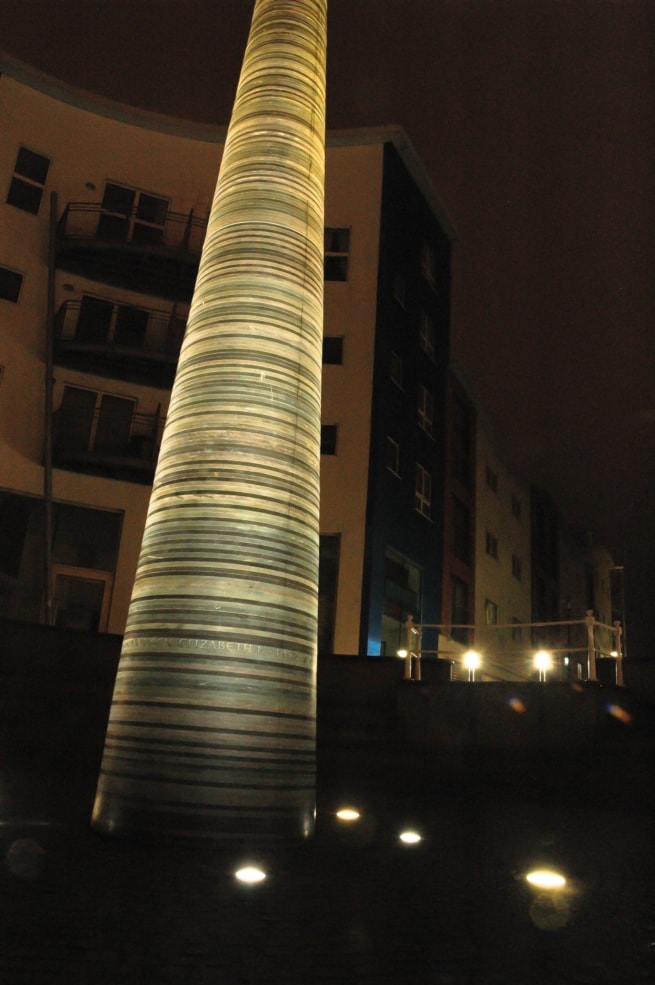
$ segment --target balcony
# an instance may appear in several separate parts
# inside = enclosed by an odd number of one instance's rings
[[[101,203],[68,203],[57,225],[57,267],[105,283],[172,300],[188,302],[192,295],[207,224],[191,212],[187,214],[171,212],[164,208],[150,215],[141,205],[120,212]]]
[[[66,386],[62,406],[53,415],[53,465],[61,469],[143,484],[152,484],[165,418],[160,414],[134,414],[135,401]]]
[[[61,305],[55,319],[54,344],[55,359],[58,364],[102,376],[169,388],[172,384],[185,325],[184,317],[178,317],[175,311],[167,312],[121,304],[85,295],[81,300],[68,301]]]

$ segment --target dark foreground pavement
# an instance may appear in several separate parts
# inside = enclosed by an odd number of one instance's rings
[[[394,983],[401,985],[634,985],[655,981],[655,875],[652,816],[625,799],[592,809],[543,796],[496,796],[488,789],[408,790],[407,785],[370,783],[358,793],[351,777],[347,798],[362,810],[361,820],[346,827],[333,814],[345,795],[334,780],[321,784],[315,837],[305,843],[260,845],[130,841],[103,838],[89,831],[88,819],[93,792],[89,776],[12,774],[7,769],[2,780],[0,982],[7,985],[209,985],[216,983],[283,983],[287,985]],[[564,894],[538,896],[525,884],[524,873],[538,863],[558,867],[570,880]],[[233,876],[243,862],[258,862],[268,875],[259,885],[243,886]],[[418,845],[403,846],[397,835],[409,825],[424,837]]]

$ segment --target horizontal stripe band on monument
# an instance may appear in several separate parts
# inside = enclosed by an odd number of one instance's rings
[[[300,778],[314,769],[313,761],[290,762],[284,759],[264,761],[258,759],[226,762],[220,755],[220,748],[213,758],[205,757],[203,761],[190,754],[183,756],[163,756],[160,750],[149,753],[138,748],[131,752],[127,749],[118,750],[110,749],[107,756],[108,767],[105,771],[112,775],[126,775],[143,774],[147,768],[147,781],[161,781],[178,783],[182,785],[199,785],[218,788],[227,787],[243,788],[255,786],[254,782],[258,777],[263,785],[271,786],[271,781],[282,779],[298,783]],[[211,779],[199,779],[199,774],[205,776],[209,771],[214,775]],[[148,767],[155,761],[158,769],[153,773]],[[183,771],[183,777],[178,776],[179,771]],[[240,778],[238,783],[232,776]]]
[[[120,723],[121,730],[130,729],[154,729],[165,730],[176,736],[180,733],[190,733],[237,736],[242,739],[255,740],[288,740],[294,743],[308,743],[313,750],[314,744],[314,735],[303,732],[284,732],[259,730],[255,733],[236,728],[221,727],[210,725],[200,725],[188,723],[176,724],[168,722],[146,721],[138,719],[121,718]],[[314,726],[316,722],[315,716],[307,717],[307,724]],[[114,729],[115,723],[110,720],[110,727]]]
[[[148,701],[117,697],[112,701],[112,706],[123,707],[138,707],[150,709],[156,708],[165,709],[175,708],[191,710],[195,712],[206,712],[214,714],[241,715],[256,718],[260,717],[283,721],[314,722],[315,715],[291,713],[269,709],[254,709],[242,707],[216,705],[208,704],[197,704],[186,701]]]
[[[229,670],[225,662],[221,663],[220,669],[216,669],[216,658],[213,654],[204,665],[195,667],[190,662],[192,658],[188,657],[183,666],[169,664],[161,660],[166,651],[153,651],[153,660],[149,660],[149,654],[140,650],[136,652],[125,653],[126,661],[124,670],[119,667],[117,674],[133,673],[146,668],[148,672],[159,671],[163,674],[177,674],[191,676],[219,678],[235,676],[243,673],[242,661],[228,650],[229,658],[224,654],[221,655],[223,661],[228,661],[236,667],[234,671]],[[298,686],[305,686],[305,681],[295,681],[297,677],[309,678],[306,686],[314,687],[314,669],[300,664],[275,663],[258,660],[247,660],[248,673],[257,681],[268,681],[276,683],[282,679]],[[258,668],[268,671],[276,671],[275,676],[256,672]],[[157,666],[154,670],[152,664],[156,662]],[[176,662],[179,657],[175,654]]]
[[[129,739],[121,736],[115,736],[108,730],[106,748],[116,750],[116,755],[120,750],[133,748],[143,750],[144,753],[150,749],[159,754],[165,751],[172,753],[176,758],[187,758],[215,760],[219,754],[221,762],[237,764],[254,760],[256,753],[258,763],[267,761],[294,766],[301,764],[313,765],[316,755],[312,749],[308,751],[288,749],[281,750],[277,753],[263,746],[258,749],[254,747],[244,748],[240,745],[232,745],[221,743],[217,754],[212,748],[208,749],[204,743],[186,741],[178,738],[173,746],[169,740],[152,738],[133,734]],[[230,754],[231,749],[241,754]]]
[[[205,781],[198,783],[195,779],[173,778],[164,774],[148,774],[146,782],[159,783],[164,783],[168,786],[182,787],[203,788],[219,790],[250,790],[262,792],[273,790],[284,791],[298,791],[311,789],[303,782],[281,784],[247,783],[234,783],[215,781]],[[117,779],[128,780],[134,778],[134,774],[114,769],[107,765],[103,765],[100,772],[102,776],[113,777]],[[185,803],[184,799],[179,801],[168,801],[172,805]]]
[[[165,668],[146,665],[148,669],[148,681],[138,681],[132,685],[144,690],[156,688],[176,688],[184,687],[195,688],[205,685],[213,691],[219,688],[226,682],[231,684],[229,691],[233,693],[241,688],[254,687],[262,688],[271,684],[276,685],[276,694],[293,696],[298,693],[314,689],[313,674],[306,672],[307,680],[294,680],[266,674],[244,673],[241,667],[233,671],[225,670],[216,671],[187,669],[183,667]],[[133,679],[142,668],[131,659],[129,664],[117,673],[116,681],[120,683],[128,676]]]

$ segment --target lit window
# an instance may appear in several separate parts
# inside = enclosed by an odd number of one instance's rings
[[[486,531],[485,548],[487,555],[495,559],[498,559],[498,543],[497,539],[490,531]]]
[[[396,352],[392,352],[391,357],[390,376],[392,381],[401,389],[403,389],[403,382],[404,372],[403,361],[400,355]]]
[[[324,228],[324,278],[328,281],[347,281],[348,277],[350,242],[350,228]]]
[[[487,487],[491,489],[495,493],[497,493],[498,487],[498,477],[496,472],[488,465],[486,467],[486,483]]]
[[[417,463],[415,477],[415,508],[420,514],[429,519],[431,514],[432,479],[430,473]]]
[[[419,382],[418,395],[418,419],[419,425],[427,434],[431,436],[433,432],[434,404],[433,395],[431,391]]]
[[[396,475],[400,476],[400,451],[398,443],[391,437],[388,435],[386,443],[386,464],[388,469]]]
[[[485,623],[488,625],[496,625],[498,622],[498,605],[489,599],[485,599]]]
[[[15,303],[17,303],[23,279],[23,275],[11,269],[0,266],[0,298]]]
[[[424,311],[421,310],[419,326],[419,343],[420,347],[430,359],[434,359],[435,351],[435,327],[433,319]]]
[[[332,365],[341,365],[343,362],[343,347],[344,341],[343,337],[337,336],[324,336],[322,348],[322,360],[323,364]]]
[[[522,576],[522,567],[521,560],[517,555],[512,555],[512,576],[516,579],[520,581]]]
[[[22,146],[18,153],[12,179],[7,198],[7,203],[34,215],[38,213],[48,173],[50,163],[49,159]]]
[[[334,425],[321,425],[321,444],[320,449],[321,455],[336,455],[337,439],[337,434],[338,426],[333,424]]]
[[[428,243],[424,243],[422,248],[421,259],[421,266],[423,275],[425,279],[430,285],[434,287],[436,283],[436,255],[434,250]]]

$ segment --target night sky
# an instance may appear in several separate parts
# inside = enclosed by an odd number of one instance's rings
[[[626,569],[628,653],[655,657],[649,631],[655,582],[655,358],[653,253],[655,240],[655,3],[644,0],[329,0],[328,124],[331,128],[396,123],[406,129],[458,234],[453,259],[452,339],[454,361],[490,415],[516,467],[551,493],[571,526],[594,530]],[[252,0],[0,0],[0,44],[5,52],[75,86],[156,112],[227,125],[253,6]]]

